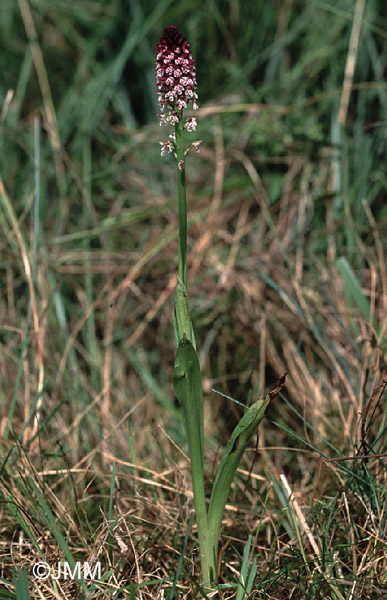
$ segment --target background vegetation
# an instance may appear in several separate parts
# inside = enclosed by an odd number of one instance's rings
[[[181,418],[171,390],[174,349],[172,313],[177,257],[176,179],[174,161],[158,156],[168,133],[158,125],[154,69],[156,44],[165,25],[176,24],[190,42],[196,60],[199,98],[198,135],[203,141],[200,155],[189,154],[187,170],[190,219],[188,260],[191,309],[204,378],[207,464],[213,465],[243,409],[212,389],[245,403],[267,390],[287,371],[286,391],[272,405],[259,433],[259,451],[251,447],[230,498],[221,540],[223,598],[290,598],[377,599],[386,597],[386,486],[385,431],[387,275],[385,259],[387,214],[386,141],[387,87],[385,82],[387,17],[382,0],[291,0],[266,2],[141,0],[1,0],[0,77],[0,265],[1,483],[0,598],[26,598],[27,583],[31,598],[86,598],[86,587],[69,580],[37,580],[30,569],[38,561],[102,561],[102,580],[87,584],[89,598],[196,598],[199,594],[196,533],[189,516],[193,506]],[[241,579],[242,557],[250,534],[251,585],[245,595]]]

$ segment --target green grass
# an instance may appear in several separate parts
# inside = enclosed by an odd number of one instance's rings
[[[0,86],[0,436],[0,598],[29,598],[64,598],[110,598],[200,598],[199,556],[183,424],[172,391],[174,350],[173,321],[174,274],[177,267],[177,211],[174,161],[159,156],[159,143],[167,133],[158,126],[154,73],[155,47],[164,26],[175,23],[189,40],[196,60],[199,98],[198,135],[203,141],[199,155],[188,155],[188,276],[191,311],[204,381],[206,463],[216,464],[243,410],[212,389],[246,404],[262,395],[287,370],[285,393],[272,404],[259,431],[258,450],[251,446],[229,496],[221,537],[220,598],[382,599],[386,596],[385,380],[386,376],[386,142],[387,86],[385,80],[387,24],[382,1],[368,1],[363,12],[352,88],[344,125],[337,122],[355,7],[353,0],[267,3],[217,2],[158,2],[3,0],[0,7],[2,75]],[[102,574],[100,581],[36,580],[31,567],[43,559],[50,563],[101,560]],[[206,473],[209,490],[213,472]]]

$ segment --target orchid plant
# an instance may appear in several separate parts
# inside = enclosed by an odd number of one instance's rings
[[[158,45],[156,68],[158,99],[161,108],[159,125],[171,125],[175,129],[166,142],[161,142],[161,154],[174,153],[177,164],[179,230],[178,278],[174,309],[174,325],[177,350],[174,368],[174,390],[182,410],[191,463],[191,473],[200,550],[202,584],[208,589],[217,584],[218,541],[227,497],[242,456],[264,415],[269,402],[279,392],[280,387],[255,403],[247,410],[235,428],[227,445],[216,473],[208,508],[204,488],[204,420],[202,383],[193,327],[190,317],[187,287],[187,218],[185,164],[185,157],[192,148],[199,152],[200,140],[191,143],[185,149],[183,141],[183,133],[196,131],[197,122],[194,117],[184,115],[185,109],[197,110],[196,75],[194,63],[189,43],[175,26],[169,25],[164,30]]]

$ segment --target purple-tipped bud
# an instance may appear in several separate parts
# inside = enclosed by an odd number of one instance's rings
[[[196,103],[197,97],[195,90],[197,85],[194,61],[190,49],[190,45],[184,38],[176,26],[169,25],[164,30],[158,46],[156,69],[158,98],[162,112],[167,105],[169,111],[169,115],[160,114],[160,125],[168,123],[175,124],[179,119],[179,113],[191,103],[195,111],[197,107]],[[194,130],[196,123],[195,119],[191,119],[187,130]]]

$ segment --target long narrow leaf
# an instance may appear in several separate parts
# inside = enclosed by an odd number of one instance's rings
[[[30,600],[30,597],[28,585],[28,577],[26,569],[22,568],[17,570],[17,574],[14,579],[15,583],[16,595],[17,600]]]
[[[203,407],[203,398],[201,378],[199,361],[193,346],[189,340],[184,336],[180,341],[176,355],[174,370],[174,390],[182,409],[185,428],[187,433],[190,455],[192,461],[200,465],[203,471],[204,438]]]
[[[216,558],[209,543],[204,485],[204,435],[203,396],[199,361],[195,350],[191,342],[184,335],[179,344],[175,360],[174,375],[174,390],[182,409],[184,423],[188,440],[189,452],[191,459],[192,482],[200,546],[203,581],[208,585],[216,579]]]
[[[174,324],[176,345],[178,346],[180,342],[185,336],[192,344],[196,351],[196,343],[192,323],[190,317],[187,289],[184,283],[180,277],[178,276],[175,300],[174,315]]]
[[[349,299],[355,302],[367,323],[370,323],[370,316],[371,312],[369,303],[362,290],[361,286],[350,265],[345,257],[341,257],[336,260],[336,265],[343,279],[345,287],[345,292],[348,298]]]
[[[247,589],[247,583],[250,578],[249,576],[254,568],[255,568],[254,576],[255,575],[256,569],[255,559],[253,560],[252,569],[248,570],[248,566],[250,554],[252,538],[250,534],[246,545],[241,568],[240,580],[237,591],[236,600],[244,600],[250,590]]]
[[[211,542],[216,550],[218,541],[222,519],[229,491],[242,457],[245,450],[265,414],[266,409],[270,401],[270,397],[268,394],[265,399],[261,399],[254,403],[246,412],[236,426],[227,445],[217,471],[211,496],[208,517],[208,523]]]

